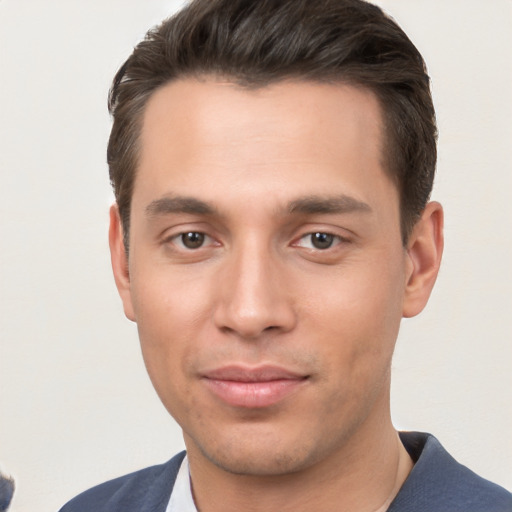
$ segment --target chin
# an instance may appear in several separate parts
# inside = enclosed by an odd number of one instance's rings
[[[214,464],[221,469],[232,474],[247,476],[278,476],[297,472],[304,469],[309,466],[307,458],[300,453],[291,453],[288,451],[279,452],[274,449],[267,452],[267,450],[257,449],[250,451],[243,449],[237,453],[205,454],[210,460]]]
[[[216,439],[215,445],[194,443],[204,457],[217,467],[232,474],[251,476],[275,476],[293,473],[303,470],[315,464],[328,451],[328,447],[317,446],[314,441],[304,442],[307,436],[292,436],[290,432],[280,439],[275,432],[255,432],[232,435],[227,439]]]

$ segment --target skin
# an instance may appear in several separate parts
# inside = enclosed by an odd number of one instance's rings
[[[372,93],[349,86],[287,81],[252,91],[207,77],[173,81],[152,95],[144,113],[140,157],[132,201],[129,262],[125,256],[117,207],[111,209],[110,243],[115,277],[127,317],[137,323],[145,364],[162,402],[182,427],[188,452],[195,501],[201,512],[219,510],[337,510],[366,511],[385,510],[413,466],[392,425],[389,408],[390,366],[401,318],[418,314],[424,308],[437,275],[442,251],[442,209],[438,203],[429,203],[405,247],[401,241],[398,191],[382,167],[382,123],[379,105]],[[252,369],[271,364],[301,377],[290,393],[267,407],[246,407],[227,403],[213,391],[204,373],[231,365]],[[315,245],[312,233],[327,234],[328,247]],[[188,249],[181,234],[191,232],[197,246]]]

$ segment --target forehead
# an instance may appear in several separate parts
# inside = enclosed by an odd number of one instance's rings
[[[244,190],[255,199],[271,191],[273,195],[297,192],[303,195],[307,188],[317,188],[309,193],[325,194],[335,179],[340,185],[340,193],[347,193],[366,202],[368,198],[359,197],[363,192],[366,196],[379,195],[379,189],[387,178],[382,168],[382,118],[378,101],[371,91],[347,85],[289,81],[254,89],[245,88],[232,83],[206,78],[201,80],[189,78],[173,81],[155,92],[148,102],[143,117],[138,170],[134,190],[134,201],[136,195],[174,194],[190,194],[191,186],[199,196],[223,184],[226,198],[232,188],[236,197]]]
[[[208,143],[224,143],[231,139],[233,145],[247,134],[269,137],[286,132],[290,138],[304,136],[318,147],[321,138],[323,146],[331,142],[358,145],[367,142],[380,148],[382,118],[379,104],[374,94],[369,90],[344,84],[329,84],[306,81],[284,81],[258,88],[247,88],[231,82],[204,77],[200,80],[191,78],[175,80],[157,90],[148,101],[143,117],[143,149],[159,141],[159,134],[164,137],[197,134],[201,139],[192,141],[202,146]],[[365,132],[367,136],[361,138],[361,132]]]

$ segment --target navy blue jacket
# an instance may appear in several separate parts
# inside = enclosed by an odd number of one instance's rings
[[[481,478],[464,466],[458,463],[449,455],[436,438],[429,434],[413,432],[404,432],[399,434],[403,443],[415,463],[413,469],[387,512],[512,512],[512,494],[495,484]],[[109,481],[80,494],[63,507],[60,512],[165,512],[180,465],[186,452],[182,452],[164,464],[150,467],[134,473]]]

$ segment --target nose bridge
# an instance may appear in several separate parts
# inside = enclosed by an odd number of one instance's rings
[[[288,330],[292,327],[294,320],[293,306],[286,292],[286,288],[280,268],[278,257],[273,252],[269,244],[253,236],[247,238],[242,242],[234,247],[225,265],[220,285],[222,289],[221,298],[217,306],[216,319],[219,327],[238,333],[241,337],[252,338],[256,337],[264,331],[273,330]]]

